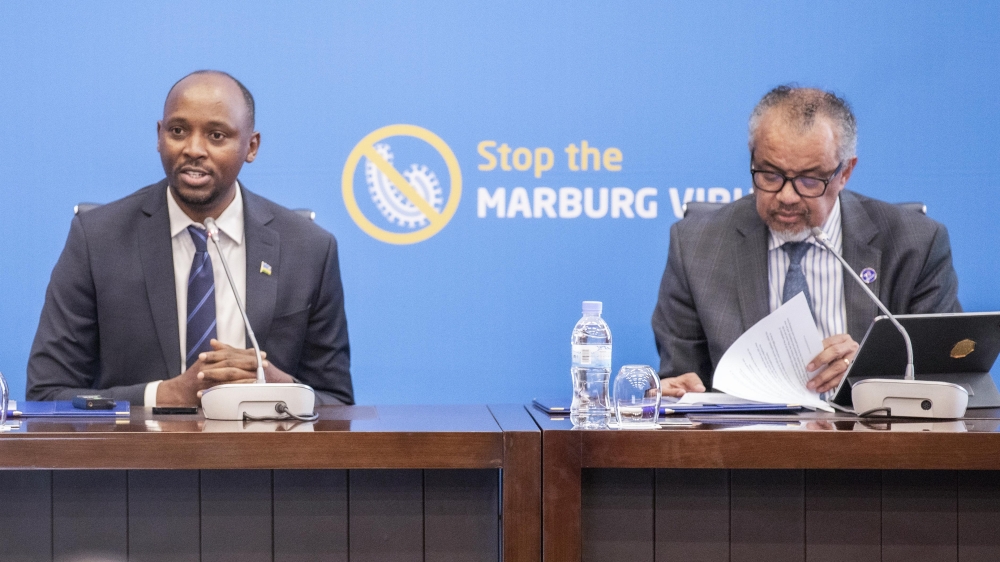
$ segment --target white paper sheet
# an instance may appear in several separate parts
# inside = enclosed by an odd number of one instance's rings
[[[674,402],[661,402],[661,405],[665,405],[668,407],[672,404],[678,405],[725,404],[753,404],[758,402],[753,400],[749,400],[720,392],[688,392]]]
[[[800,293],[749,329],[726,351],[716,368],[713,379],[713,388],[740,398],[762,402],[796,404],[832,412],[832,408],[816,393],[806,388],[806,383],[823,368],[808,373],[804,367],[823,349],[822,337],[811,316],[804,294]]]

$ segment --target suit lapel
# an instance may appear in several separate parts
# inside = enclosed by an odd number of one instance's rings
[[[842,211],[843,239],[843,257],[856,273],[867,267],[873,268],[877,273],[881,272],[881,251],[872,243],[879,233],[873,221],[856,196],[850,192],[844,190],[840,196]],[[878,311],[877,306],[870,299],[848,272],[844,273],[844,291],[847,315],[848,332],[854,340],[860,342]],[[881,276],[868,286],[876,295],[880,295]]]
[[[246,299],[247,315],[260,346],[265,347],[274,314],[277,294],[277,278],[283,273],[280,269],[280,238],[279,233],[267,225],[273,220],[273,214],[265,206],[262,199],[243,188],[247,271],[246,270]],[[262,263],[271,266],[270,275],[262,272]],[[250,343],[248,334],[247,344],[249,348]]]
[[[755,205],[749,205],[735,214],[736,229],[740,236],[739,242],[732,247],[734,251],[733,262],[738,264],[741,281],[738,285],[739,300],[744,331],[746,331],[769,313],[767,254],[767,227],[759,217]]]
[[[173,253],[170,232],[169,216],[166,203],[166,193],[167,183],[165,179],[150,193],[142,208],[141,225],[138,231],[140,257],[146,286],[146,290],[156,333],[165,362],[169,370],[166,376],[171,377],[180,373],[181,364],[176,295],[173,264]]]

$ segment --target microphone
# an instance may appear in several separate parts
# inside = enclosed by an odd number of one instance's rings
[[[209,217],[203,221],[209,237],[213,242],[216,248],[225,271],[227,278],[243,320],[248,335],[255,352],[257,366],[256,373],[257,378],[255,383],[262,384],[266,383],[265,376],[262,364],[261,352],[244,307],[242,303],[226,259],[219,242],[219,229],[213,218]]]
[[[815,240],[835,256],[842,266],[858,284],[903,336],[907,353],[907,363],[902,381],[895,379],[865,379],[852,385],[852,402],[860,418],[884,410],[887,416],[891,416],[894,407],[898,417],[957,418],[964,415],[968,402],[968,391],[959,385],[936,381],[915,381],[912,343],[905,329],[840,254],[834,250],[827,236],[820,227],[812,227],[811,232]]]
[[[313,421],[319,417],[314,411],[315,395],[311,387],[298,383],[266,383],[260,349],[219,241],[219,229],[213,218],[207,217],[204,222],[208,236],[214,243],[255,353],[257,367],[255,384],[232,383],[216,385],[202,392],[202,407],[206,418],[213,420],[248,421],[282,421],[286,420]]]
[[[820,227],[813,227],[811,231],[815,239],[827,249],[832,254],[838,259],[842,266],[843,270],[849,273],[869,297],[880,309],[903,336],[905,343],[907,354],[907,364],[904,374],[904,380],[914,380],[913,354],[911,341],[907,332],[904,327],[900,324],[892,313],[885,307],[874,293],[869,289],[867,285],[842,257],[835,251],[830,243],[828,238]]]

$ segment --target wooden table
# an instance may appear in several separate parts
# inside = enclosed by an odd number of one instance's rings
[[[614,561],[789,560],[900,560],[909,562],[931,560],[1000,560],[1000,411],[969,410],[977,419],[935,423],[862,423],[845,416],[779,416],[712,424],[710,418],[695,427],[644,431],[573,430],[569,420],[530,410],[543,432],[543,558],[546,562],[588,560]]]
[[[153,416],[150,409],[136,408],[129,419],[24,420],[20,429],[0,436],[0,560],[353,560],[540,560],[540,432],[522,406],[474,406],[363,406],[319,408],[321,420],[311,423],[252,423],[207,421],[199,415]]]

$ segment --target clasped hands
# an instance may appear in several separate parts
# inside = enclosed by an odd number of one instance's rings
[[[204,390],[220,384],[239,383],[252,383],[256,381],[256,357],[253,349],[238,349],[213,339],[209,342],[213,350],[199,354],[198,360],[179,376],[161,382],[157,389],[157,404],[164,406],[197,406]],[[266,352],[262,351],[261,355],[265,376],[267,382],[294,382],[293,378],[266,360]]]
[[[836,388],[845,374],[849,365],[856,355],[859,345],[847,334],[838,334],[823,340],[824,349],[806,366],[806,370],[811,372],[825,365],[825,367],[807,383],[807,389],[820,393]],[[706,388],[697,374],[692,371],[679,376],[661,379],[661,391],[664,396],[681,397],[687,392],[705,392]]]

